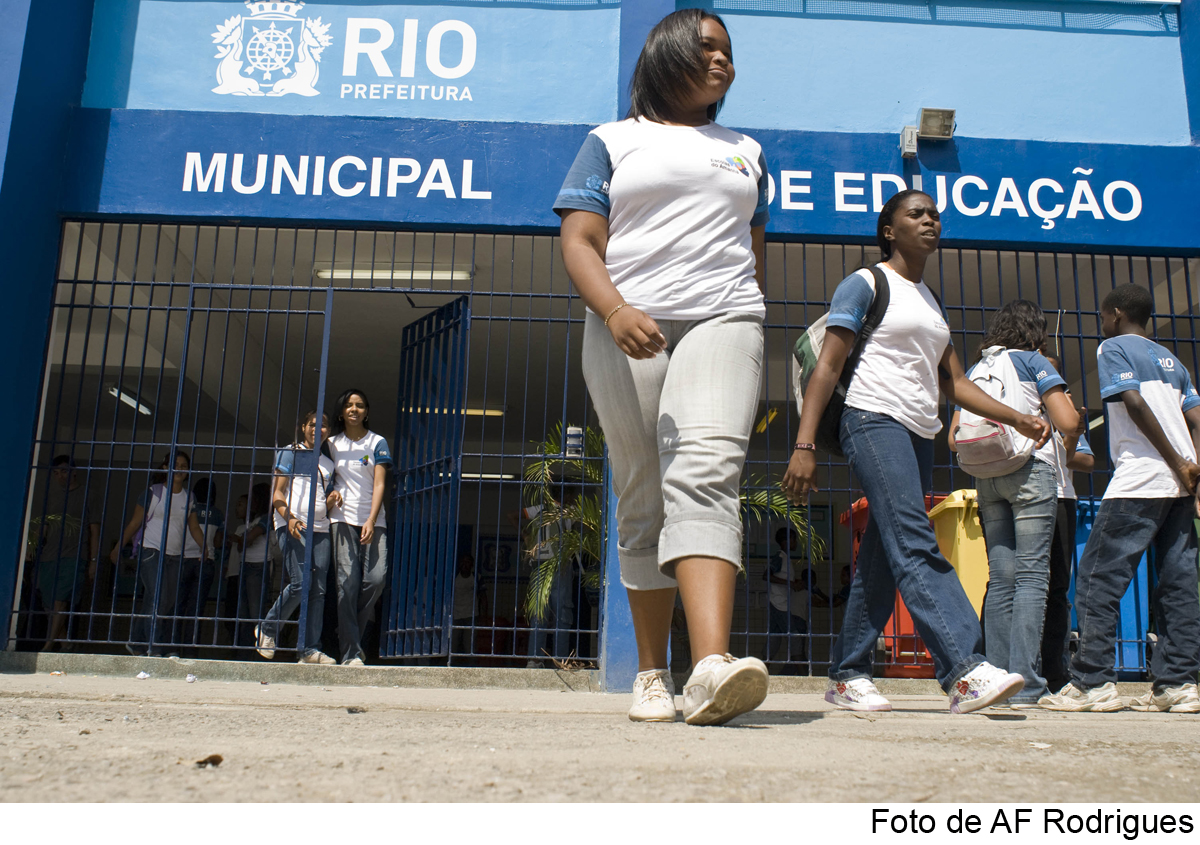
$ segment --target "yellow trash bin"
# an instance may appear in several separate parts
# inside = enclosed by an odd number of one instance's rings
[[[980,614],[987,585],[989,572],[987,551],[979,518],[975,489],[954,491],[929,512],[940,550],[955,570],[976,613]]]

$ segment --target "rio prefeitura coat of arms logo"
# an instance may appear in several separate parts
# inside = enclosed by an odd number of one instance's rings
[[[211,90],[215,93],[248,96],[282,96],[289,93],[315,97],[319,92],[316,87],[322,52],[333,41],[328,34],[331,24],[323,24],[320,18],[299,18],[304,2],[272,2],[268,0],[245,0],[250,16],[235,15],[219,25],[212,35],[220,61],[216,73],[218,85]]]

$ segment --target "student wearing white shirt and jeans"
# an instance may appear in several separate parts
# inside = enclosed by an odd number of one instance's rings
[[[259,654],[268,660],[273,658],[282,620],[287,619],[301,605],[310,501],[312,508],[312,562],[303,652],[298,659],[301,664],[337,664],[335,660],[320,651],[325,601],[326,580],[330,561],[330,523],[327,513],[327,496],[332,490],[335,465],[327,453],[328,418],[323,416],[321,426],[322,448],[317,457],[318,488],[312,496],[312,470],[311,456],[316,436],[316,412],[309,412],[297,427],[298,438],[294,444],[278,452],[276,458],[273,508],[275,530],[284,555],[287,583],[257,631]]]
[[[187,530],[199,545],[205,542],[186,484],[190,468],[190,457],[177,449],[170,490],[165,486],[170,458],[164,457],[156,481],[139,499],[119,542],[110,554],[110,561],[117,566],[121,549],[141,531],[141,543],[138,555],[138,575],[143,590],[132,623],[127,651],[135,655],[163,656],[164,652],[159,646],[169,646],[168,653],[174,653],[169,619],[175,611],[184,544],[184,534]],[[155,617],[152,646],[148,632],[150,616]]]
[[[362,633],[383,590],[387,559],[386,524],[384,501],[387,471],[393,462],[386,439],[368,429],[369,402],[364,391],[351,388],[338,397],[330,444],[335,462],[334,490],[329,499],[329,513],[337,572],[338,596],[338,635],[342,665],[363,666],[365,655],[361,646]]]
[[[633,75],[629,118],[598,127],[588,135],[553,205],[562,216],[562,253],[571,281],[588,308],[583,339],[583,372],[606,438],[616,494],[621,579],[628,592],[639,656],[630,720],[672,721],[676,718],[667,648],[677,586],[687,614],[693,670],[684,690],[683,712],[688,724],[719,725],[760,705],[770,680],[761,660],[728,655],[736,579],[743,566],[739,481],[754,420],[762,373],[765,270],[762,262],[769,178],[760,146],[752,139],[713,122],[735,75],[729,36],[719,16],[688,8],[668,15],[650,32]]]
[[[880,265],[889,284],[890,303],[882,321],[866,344],[849,387],[840,424],[840,443],[871,505],[839,636],[832,652],[826,701],[849,710],[891,710],[891,706],[870,680],[876,641],[892,612],[897,588],[934,660],[937,679],[950,698],[951,713],[965,713],[1000,702],[1021,690],[1023,678],[988,664],[981,653],[980,623],[952,567],[941,554],[925,509],[925,495],[932,487],[933,439],[941,428],[938,412],[939,383],[956,404],[1015,428],[1041,446],[1050,435],[1049,423],[993,400],[966,377],[941,309],[922,279],[927,259],[937,251],[941,232],[940,215],[933,199],[921,191],[905,190],[888,199],[877,221],[877,239],[884,261]],[[806,393],[794,450],[782,486],[793,499],[801,502],[814,487],[817,468],[814,442],[818,424],[873,301],[874,275],[863,269],[839,283],[831,302],[824,345]]]

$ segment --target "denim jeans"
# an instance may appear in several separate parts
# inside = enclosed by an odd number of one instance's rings
[[[1031,457],[1024,466],[1004,476],[977,479],[978,503],[987,545],[989,572],[987,596],[984,612],[986,616],[986,658],[992,665],[1023,675],[1025,687],[1013,701],[1034,702],[1046,692],[1046,681],[1037,671],[1041,648],[1049,574],[1049,558],[1057,511],[1057,484],[1055,467]]]
[[[1045,678],[1048,691],[1056,692],[1069,682],[1069,640],[1071,628],[1071,604],[1069,596],[1076,539],[1077,504],[1075,499],[1059,499],[1054,533],[1051,546],[1048,585],[1041,651],[1041,675]]]
[[[213,559],[183,558],[179,580],[179,594],[175,609],[176,622],[174,628],[175,632],[173,640],[176,644],[187,645],[199,644],[202,640],[200,633],[200,623],[204,619],[207,602],[215,575],[216,564]]]
[[[170,645],[172,640],[170,619],[176,607],[181,559],[179,555],[162,555],[159,550],[143,547],[138,556],[138,575],[142,590],[131,626],[130,645],[147,647],[151,656],[160,656],[164,651],[162,647]],[[155,618],[152,644],[148,635],[151,615]]]
[[[840,682],[870,676],[876,642],[893,611],[897,587],[934,662],[936,676],[943,689],[948,691],[956,680],[982,663],[980,623],[952,567],[941,554],[925,508],[925,492],[932,488],[933,441],[921,438],[887,415],[847,408],[840,422],[840,442],[870,504],[869,521],[859,549],[857,565],[840,632],[831,654],[830,679]]]
[[[239,583],[238,627],[237,644],[244,647],[251,647],[255,646],[254,629],[263,616],[266,595],[268,591],[266,582],[267,570],[265,561],[252,562],[243,560],[241,564]]]
[[[1159,636],[1152,655],[1151,670],[1157,687],[1195,683],[1200,666],[1200,603],[1197,576],[1197,540],[1193,525],[1193,497],[1164,499],[1103,499],[1079,563],[1075,595],[1080,635],[1079,649],[1071,664],[1072,684],[1085,690],[1116,680],[1115,659],[1117,618],[1120,601],[1134,575],[1144,552],[1152,547],[1158,582],[1153,596]]]
[[[262,632],[277,640],[279,636],[282,621],[289,618],[302,603],[304,568],[306,552],[304,540],[299,540],[288,533],[286,528],[278,528],[277,532],[279,544],[283,552],[287,582],[273,606],[268,610],[261,628]],[[305,655],[319,651],[323,627],[326,580],[331,557],[331,542],[329,532],[313,532],[312,562],[305,632],[299,653]]]
[[[775,654],[779,651],[780,646],[786,646],[784,653],[785,660],[801,663],[807,662],[807,636],[809,629],[805,618],[786,609],[781,610],[768,604],[768,634],[763,657],[764,662],[773,662]],[[791,635],[801,635],[793,641]]]
[[[361,645],[362,631],[370,620],[376,603],[383,591],[387,560],[386,528],[377,525],[370,544],[364,545],[360,542],[361,528],[341,522],[335,522],[330,525],[337,567],[338,609],[338,639],[343,663],[355,658],[366,659]]]

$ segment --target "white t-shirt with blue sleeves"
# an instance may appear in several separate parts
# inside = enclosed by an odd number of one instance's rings
[[[301,522],[308,523],[312,472],[312,451],[294,444],[277,452],[274,469],[276,474],[288,478],[288,507],[292,514],[300,518]],[[329,533],[330,521],[327,514],[326,497],[333,487],[335,463],[323,453],[318,455],[317,471],[320,479],[319,489],[313,500],[313,530],[317,533]],[[287,521],[273,508],[273,521],[275,529],[286,528]],[[296,468],[298,453],[301,465],[300,470]]]
[[[1066,388],[1066,383],[1053,366],[1040,352],[1024,350],[1009,350],[1009,358],[1013,365],[1024,393],[1025,409],[1034,416],[1040,416],[1043,411],[1042,397],[1054,387]],[[1034,458],[1057,468],[1059,463],[1056,454],[1056,445],[1054,439],[1049,439],[1045,444],[1034,452]],[[969,377],[980,363],[975,363],[968,372]]]
[[[1200,401],[1187,370],[1169,350],[1149,339],[1136,335],[1122,335],[1105,340],[1098,348],[1098,375],[1106,411],[1111,459],[1115,468],[1103,498],[1176,498],[1189,495],[1167,463],[1132,420],[1119,397],[1126,391],[1137,390],[1157,419],[1173,448],[1183,457],[1195,462],[1196,454],[1183,413],[1200,405]]]
[[[1074,472],[1066,466],[1066,451],[1062,436],[1059,432],[1055,431],[1052,436],[1056,445],[1055,460],[1055,465],[1057,473],[1057,498],[1073,500],[1078,499],[1073,480]],[[1095,456],[1085,436],[1081,435],[1077,442],[1075,453]]]
[[[588,135],[555,200],[554,211],[585,210],[607,217],[609,229],[605,263],[611,279],[626,301],[656,319],[700,320],[728,313],[750,313],[765,318],[764,301],[756,281],[750,229],[768,221],[769,176],[761,147],[752,138],[714,123],[698,127],[667,125],[641,119],[629,119],[597,127]]]
[[[335,435],[328,440],[335,462],[334,488],[342,496],[342,505],[330,510],[328,515],[330,522],[341,522],[360,527],[368,521],[373,502],[375,466],[391,466],[393,462],[387,442],[381,435],[368,430],[361,440],[353,441],[344,432]],[[385,508],[381,504],[375,523],[377,530],[386,527]]]
[[[944,315],[932,293],[923,282],[912,283],[881,262],[880,266],[890,283],[889,306],[880,324],[865,345],[846,398],[847,407],[888,415],[922,438],[932,439],[942,427],[938,411],[939,387],[937,367],[950,341],[950,331]],[[835,290],[827,317],[827,327],[841,327],[859,333],[874,299],[875,278],[868,269],[860,269],[840,283]]]

